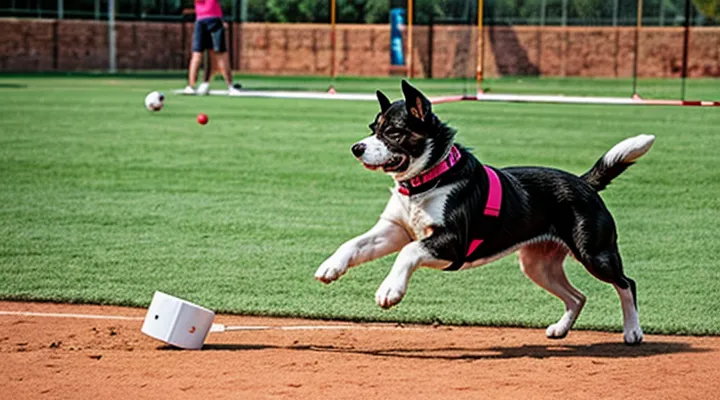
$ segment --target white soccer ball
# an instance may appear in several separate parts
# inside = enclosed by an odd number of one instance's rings
[[[164,103],[164,94],[158,91],[153,91],[146,96],[145,101],[145,106],[148,110],[156,112],[162,110]]]

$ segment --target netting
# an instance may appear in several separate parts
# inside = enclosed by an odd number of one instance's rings
[[[661,99],[693,99],[720,100],[719,62],[717,50],[720,46],[720,28],[714,15],[718,10],[708,6],[701,8],[701,1],[671,0],[529,0],[486,0],[467,4],[462,12],[455,10],[454,19],[443,25],[435,17],[433,46],[442,48],[444,67],[426,71],[426,76],[439,77],[459,75],[466,79],[476,70],[480,90],[485,93],[531,94],[578,96]],[[477,22],[477,4],[482,6],[482,37],[478,46],[467,46],[464,42],[478,38],[470,31]],[[437,49],[430,52],[440,54]]]
[[[591,96],[607,98],[683,99],[720,100],[720,8],[715,0],[268,0],[221,0],[227,31],[231,64],[236,72],[269,77],[261,86],[291,90],[327,90],[344,76],[376,77],[399,76],[433,79],[425,84],[434,93],[465,98],[483,94],[487,100],[498,94],[513,95]],[[187,69],[194,17],[191,0],[115,0],[116,28],[106,28],[108,0],[62,0],[55,2],[7,0],[0,3],[0,16],[58,18],[55,22],[43,19],[28,23],[5,19],[6,32],[29,32],[5,38],[13,52],[0,63],[0,70],[96,70],[116,63],[119,70]],[[271,78],[286,75],[313,77],[298,85],[297,81],[282,84]],[[28,47],[43,42],[41,53]],[[353,85],[340,85],[339,90],[354,90]],[[110,30],[116,33],[117,44],[110,40]],[[93,32],[87,39],[82,32]]]

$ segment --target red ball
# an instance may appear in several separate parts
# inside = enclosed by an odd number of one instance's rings
[[[209,120],[208,116],[206,114],[202,113],[199,113],[197,117],[197,122],[202,125],[206,125]]]

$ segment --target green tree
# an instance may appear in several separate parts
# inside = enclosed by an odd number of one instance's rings
[[[390,2],[386,0],[368,0],[366,8],[365,18],[365,22],[370,23],[385,23],[389,21]]]
[[[266,0],[266,9],[265,20],[269,22],[327,22],[329,19],[329,4],[327,0]]]
[[[570,5],[569,17],[580,19],[585,21],[598,20],[602,18],[609,18],[612,14],[612,1],[600,0],[573,0]]]
[[[693,0],[693,2],[698,11],[704,16],[711,19],[716,19],[720,14],[720,0]]]
[[[247,0],[247,17],[248,21],[266,21],[267,9],[266,0]]]

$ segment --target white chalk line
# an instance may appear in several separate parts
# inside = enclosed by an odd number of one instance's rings
[[[720,106],[720,101],[689,101],[669,99],[665,100],[622,97],[565,96],[561,95],[508,94],[492,93],[481,93],[473,96],[453,95],[449,96],[429,97],[433,104],[466,100],[500,102],[543,103],[572,104],[621,105],[647,105],[682,106]],[[230,94],[225,90],[211,90],[208,94],[221,96],[236,97],[303,99],[375,101],[377,97],[373,94],[353,93],[334,93],[311,91],[281,91],[243,90]],[[172,91],[176,94],[185,95],[184,88]]]
[[[64,313],[46,313],[38,312],[16,311],[4,311],[0,310],[0,315],[7,316],[17,316],[40,317],[63,318],[88,319],[122,320],[143,320],[143,317],[116,316],[110,315],[82,314]]]
[[[253,331],[270,330],[293,331],[332,330],[420,330],[428,328],[416,327],[394,326],[381,326],[375,325],[371,326],[361,325],[291,325],[283,326],[261,325],[233,326],[227,326],[223,324],[213,323],[210,332],[213,333],[219,333],[233,331]],[[142,321],[145,317],[136,317],[112,315],[85,314],[67,313],[54,313],[19,311],[6,311],[0,310],[0,316],[14,316],[35,317],[58,318],[88,319],[111,320]]]
[[[293,331],[331,330],[422,330],[428,328],[416,327],[394,326],[381,326],[375,325],[371,326],[363,325],[300,325],[278,326],[256,326],[252,325],[248,326],[226,326],[222,324],[213,324],[210,330],[211,333],[219,333],[233,331],[253,331],[270,330]]]

